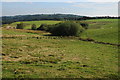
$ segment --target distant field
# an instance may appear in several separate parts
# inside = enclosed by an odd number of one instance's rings
[[[26,24],[25,29],[31,29],[31,25],[34,24],[36,24],[37,28],[38,27],[42,24],[55,24],[60,22],[62,21],[23,21],[25,22],[22,22]],[[14,22],[16,23],[12,23],[11,26],[15,26],[14,27],[19,23],[21,22]]]
[[[2,66],[3,72],[3,78],[108,78],[108,80],[114,80],[114,78],[118,78],[118,47],[116,46],[106,45],[102,44],[98,44],[90,42],[81,41],[73,37],[72,38],[66,37],[48,36],[44,36],[47,34],[51,34],[46,32],[40,31],[27,30],[7,29],[3,29],[3,43],[2,47],[3,49],[2,53],[3,57],[3,68]],[[84,32],[81,36],[83,38],[88,38],[86,37],[92,38],[99,41],[114,43],[117,43],[117,36],[118,32],[117,21],[116,19],[106,20],[107,19],[102,19],[100,20],[86,20],[85,22],[89,23],[90,26],[88,30]],[[34,23],[38,25],[43,23],[39,23],[38,21],[31,21],[33,22],[28,22],[26,23],[32,24]],[[47,21],[43,21],[44,23],[53,24],[58,23],[58,21],[52,22]],[[17,24],[17,22],[12,24],[13,25]],[[36,36],[38,37],[33,37]]]

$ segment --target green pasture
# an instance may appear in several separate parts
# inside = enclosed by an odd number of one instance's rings
[[[3,36],[4,37],[4,35],[12,36],[17,35],[20,37],[19,35],[25,35],[26,38],[18,38],[10,37],[12,38],[3,38],[2,41],[2,53],[3,75],[2,73],[3,78],[54,78],[82,78],[80,79],[89,78],[106,78],[109,80],[115,80],[115,78],[119,78],[118,71],[118,47],[116,46],[101,44],[94,43],[90,42],[80,41],[79,39],[67,37],[48,36],[44,36],[47,34],[51,34],[46,32],[40,31],[19,30],[13,29],[7,29],[3,28],[2,30]],[[105,42],[116,43],[118,42],[118,30],[117,19],[102,19],[98,20],[86,20],[85,22],[89,23],[89,29],[82,33],[81,37],[84,38],[88,38],[88,37],[96,40]],[[39,25],[43,23],[51,24],[55,24],[61,21],[53,21],[55,22],[49,21],[29,21],[25,23]],[[41,36],[41,38],[28,38],[31,36]],[[17,23],[12,23],[13,26],[20,22],[15,22]]]
[[[31,29],[31,25],[34,24],[38,27],[42,24],[56,24],[62,21],[46,21],[42,20],[44,21],[25,21],[21,23],[25,23],[26,25],[25,24],[25,29]],[[16,27],[17,23],[18,24],[22,22],[14,22],[16,23],[12,23],[11,26]]]
[[[89,29],[85,31],[82,35],[82,37],[96,39],[94,40],[105,42],[113,43],[117,43],[118,45],[118,20],[116,19],[101,19],[99,20],[88,20],[84,22],[87,22],[89,25]]]

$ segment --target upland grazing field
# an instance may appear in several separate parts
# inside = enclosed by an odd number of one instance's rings
[[[100,41],[113,43],[117,43],[118,45],[118,20],[116,19],[100,19],[96,20],[89,20],[85,21],[89,24],[89,28],[91,29],[89,29],[83,33],[82,37],[87,37]]]
[[[67,37],[49,36],[45,36],[50,33],[42,31],[37,31],[29,30],[23,29],[25,30],[15,29],[9,29],[3,28],[2,31],[3,35],[2,36],[2,66],[3,72],[2,77],[5,78],[108,78],[108,80],[114,80],[114,78],[118,78],[118,47],[113,45],[99,44],[91,42],[83,41],[79,40],[78,37]],[[118,44],[118,20],[116,19],[98,19],[94,20],[86,20],[82,22],[87,22],[89,25],[89,29],[82,33],[81,38],[90,38],[99,41],[113,43]],[[39,26],[40,25],[42,21],[29,21],[25,23],[31,24],[35,24]],[[52,24],[56,24],[62,21],[44,21],[44,23]],[[14,27],[18,22],[14,23],[10,25]],[[30,28],[30,26],[27,27]]]
[[[42,24],[55,24],[63,21],[48,21],[50,20],[46,21],[47,20],[43,21],[45,20],[41,21],[25,21],[21,23],[25,23],[26,24],[25,29],[31,29],[31,25],[34,24],[36,24],[37,28],[38,27]],[[16,23],[13,23],[10,25],[14,27],[18,24],[22,22],[14,22]]]

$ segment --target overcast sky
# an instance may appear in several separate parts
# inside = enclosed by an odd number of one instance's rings
[[[2,0],[2,16],[10,16],[19,15],[36,14],[52,14],[56,13],[55,14],[59,13],[68,14],[74,14],[86,16],[118,16],[118,1],[120,0]],[[0,4],[1,6],[1,2]]]

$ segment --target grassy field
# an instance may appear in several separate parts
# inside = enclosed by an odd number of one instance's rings
[[[2,61],[3,67],[3,78],[108,78],[108,80],[115,80],[112,78],[118,78],[118,47],[116,46],[107,45],[81,41],[73,37],[72,38],[62,37],[49,36],[45,36],[43,35],[50,34],[42,31],[22,30],[10,29],[3,29],[3,46],[2,44],[3,52],[2,50],[3,59],[3,63]],[[99,41],[109,42],[113,43],[117,43],[117,20],[89,20],[85,21],[88,22],[90,26],[88,30],[83,33],[81,37],[85,38],[88,37],[95,39]],[[10,37],[8,38],[4,38],[5,37]]]
[[[87,22],[89,25],[89,29],[82,34],[82,37],[85,37],[94,39],[100,41],[112,43],[117,43],[118,45],[118,20],[116,19],[100,19],[96,20],[88,20],[84,22]]]
[[[83,22],[87,22],[89,25],[89,29],[83,33],[81,37],[86,38],[90,38],[100,41],[112,43],[118,43],[118,20],[116,19],[99,19],[95,20],[91,20],[81,21]],[[31,25],[34,24],[36,24],[37,28],[38,27],[42,24],[56,24],[62,21],[23,21],[25,22],[22,22],[26,24],[25,29],[31,29]],[[17,22],[13,23],[9,26],[12,26],[14,27],[19,23],[21,22]]]
[[[55,24],[60,22],[62,21],[25,21],[21,23],[25,23],[26,24],[25,29],[31,29],[31,25],[33,24],[37,24],[35,25],[38,27],[42,24]],[[16,23],[12,23],[11,26],[16,27],[17,23],[18,24],[22,22],[14,22]]]

